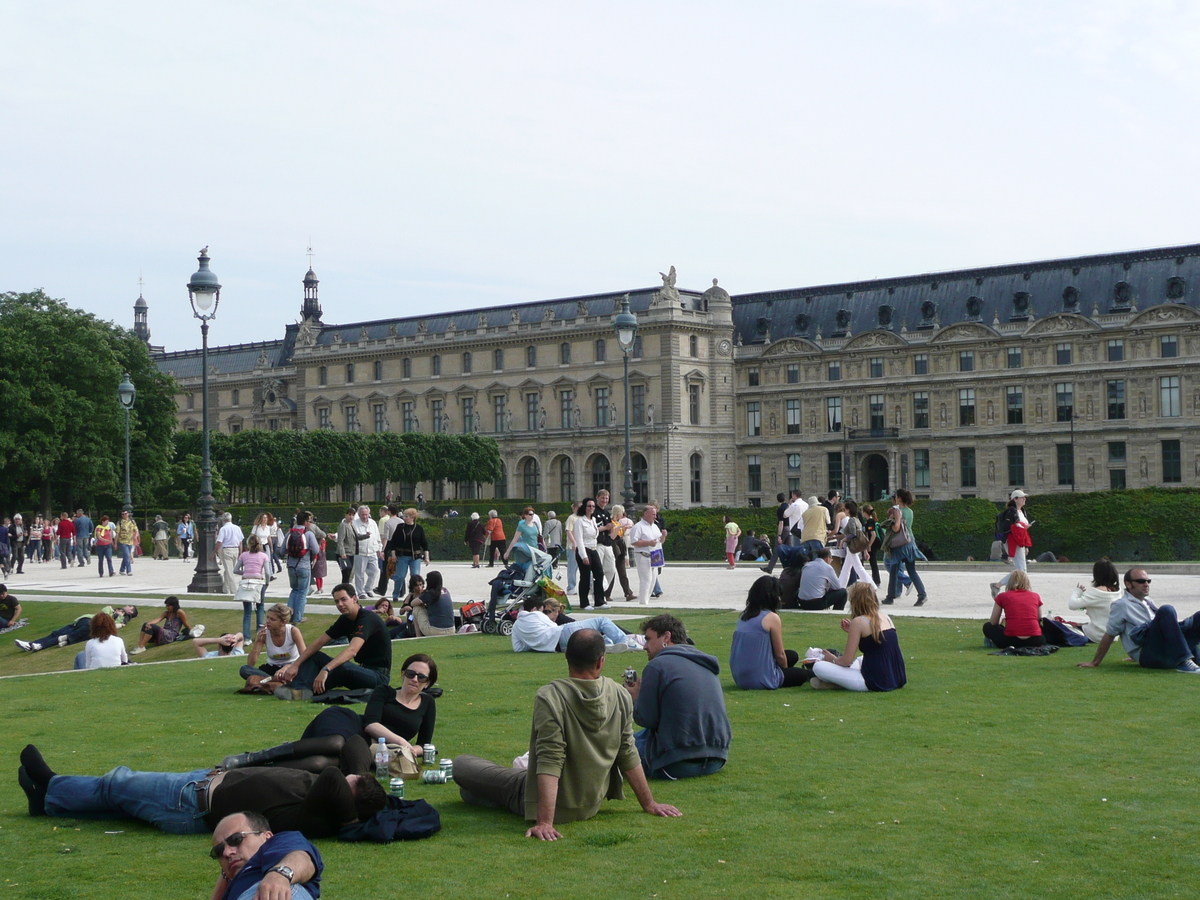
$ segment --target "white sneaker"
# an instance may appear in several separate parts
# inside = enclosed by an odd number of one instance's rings
[[[606,652],[612,654],[623,653],[629,651],[630,648],[628,644],[624,643],[615,643],[610,645],[606,648]]]
[[[197,637],[201,637],[205,632],[206,626],[202,624],[198,624],[191,630],[191,634],[193,638]]]
[[[141,654],[146,652],[146,647],[136,647],[128,651],[130,655],[136,655]]]
[[[68,639],[66,635],[63,635],[58,638],[58,647],[64,647],[68,646]]]
[[[33,643],[17,639],[14,642],[17,647],[23,651],[29,652],[33,650]]]

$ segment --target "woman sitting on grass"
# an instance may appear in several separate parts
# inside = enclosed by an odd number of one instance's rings
[[[841,627],[847,634],[846,649],[840,657],[826,650],[822,651],[823,659],[814,664],[811,685],[814,689],[840,687],[848,690],[884,692],[903,687],[906,683],[906,672],[894,625],[889,616],[881,614],[874,586],[861,580],[850,587],[849,600],[853,619],[841,619]],[[863,656],[855,656],[860,648]]]
[[[780,581],[772,576],[762,576],[753,583],[748,593],[745,610],[740,617],[733,635],[730,657],[730,669],[735,684],[744,690],[764,689],[768,690],[802,685],[813,676],[808,669],[797,666],[800,657],[796,651],[783,649],[782,624],[778,611],[781,600]]]
[[[74,663],[74,669],[86,669],[116,667],[130,663],[124,642],[117,634],[117,627],[114,619],[106,613],[100,612],[92,618],[90,626],[90,639],[86,644],[84,650],[77,653]]]
[[[306,648],[305,640],[299,628],[291,624],[293,610],[284,604],[275,604],[266,614],[266,625],[258,632],[248,656],[247,663],[240,668],[239,675],[248,682],[243,690],[250,692],[256,685],[270,681],[271,677],[290,663],[295,662]],[[259,655],[262,651],[266,653],[268,659],[261,666],[257,665]]]
[[[360,735],[370,743],[375,743],[379,737],[384,737],[387,743],[410,747],[416,757],[421,754],[425,744],[432,742],[436,716],[435,696],[440,695],[440,689],[434,689],[438,674],[436,662],[427,654],[417,653],[407,657],[401,667],[402,687],[398,690],[390,686],[381,686],[374,690],[362,715],[345,707],[333,707],[318,714],[305,729],[301,740],[339,736],[347,739],[353,735]]]
[[[1038,594],[1030,590],[1030,584],[1027,573],[1017,568],[1007,576],[1007,588],[996,595],[990,621],[982,625],[984,637],[1000,648],[1038,647],[1045,644],[1040,623],[1040,610],[1042,602]],[[1003,617],[1004,625],[1000,624]]]
[[[188,634],[189,626],[186,614],[181,608],[177,597],[169,596],[164,600],[165,610],[160,616],[145,623],[142,627],[138,645],[131,653],[135,655],[145,652],[147,644],[151,642],[157,646],[171,643]],[[200,637],[205,629],[201,624],[191,631],[191,637]]]
[[[387,598],[381,598],[374,604],[374,610],[384,622],[392,640],[403,638],[408,636],[407,620],[393,612],[392,601]],[[420,576],[411,576],[415,579]]]
[[[1082,625],[1082,630],[1091,642],[1099,643],[1105,634],[1111,606],[1114,600],[1121,595],[1120,581],[1114,564],[1108,558],[1103,558],[1094,563],[1092,584],[1089,588],[1080,583],[1068,599],[1069,608],[1075,610],[1082,609],[1087,611],[1089,621]]]
[[[454,619],[454,611],[450,593],[443,585],[442,574],[438,571],[432,571],[427,574],[425,591],[412,600],[413,622],[417,636],[430,636],[451,635],[455,634]]]

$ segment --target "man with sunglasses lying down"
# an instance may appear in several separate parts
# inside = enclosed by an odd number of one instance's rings
[[[1197,644],[1200,639],[1200,613],[1180,621],[1174,608],[1168,604],[1158,608],[1149,598],[1151,579],[1143,568],[1132,568],[1124,574],[1125,593],[1112,604],[1106,630],[1091,661],[1078,663],[1079,667],[1091,668],[1099,665],[1116,637],[1120,638],[1126,653],[1142,667],[1156,669],[1171,669],[1188,674],[1200,674],[1200,666],[1196,663]]]
[[[248,811],[264,816],[274,831],[300,830],[307,838],[335,837],[344,826],[369,819],[386,806],[385,790],[369,773],[372,760],[365,741],[358,735],[344,742],[340,757],[325,761],[319,772],[305,770],[306,759],[297,759],[294,765],[237,767],[247,761],[233,756],[220,766],[177,773],[134,771],[121,765],[102,776],[65,776],[54,773],[35,746],[28,744],[20,754],[19,782],[28,797],[29,814],[84,819],[139,819],[171,834],[207,833],[229,814]],[[281,747],[262,752],[282,758]],[[294,751],[306,742],[286,746],[294,759]],[[316,747],[323,739],[311,739],[307,744]]]
[[[323,865],[319,851],[297,830],[273,833],[267,820],[257,813],[242,812],[228,815],[219,822],[214,830],[211,857],[219,862],[221,870],[212,894],[212,900],[316,900],[320,895],[320,881]]]

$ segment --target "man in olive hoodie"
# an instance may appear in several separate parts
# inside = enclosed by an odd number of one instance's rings
[[[602,676],[606,650],[603,636],[597,631],[581,630],[570,636],[565,653],[570,675],[542,687],[536,694],[527,770],[502,767],[479,757],[463,755],[454,759],[454,778],[464,802],[474,805],[503,808],[536,822],[525,834],[543,840],[557,840],[561,835],[554,827],[556,823],[585,820],[595,815],[604,799],[623,799],[622,773],[628,781],[644,811],[654,816],[679,817],[680,810],[654,800],[633,739],[633,703],[628,693],[615,682]]]

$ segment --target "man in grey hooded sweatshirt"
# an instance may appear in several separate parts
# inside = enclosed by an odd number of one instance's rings
[[[731,726],[726,713],[717,658],[702,652],[688,642],[686,631],[681,621],[672,615],[664,614],[646,620],[641,626],[649,659],[641,680],[624,683],[634,701],[634,721],[645,729],[634,735],[643,768],[649,777],[674,780],[712,774],[725,765],[731,740]]]

